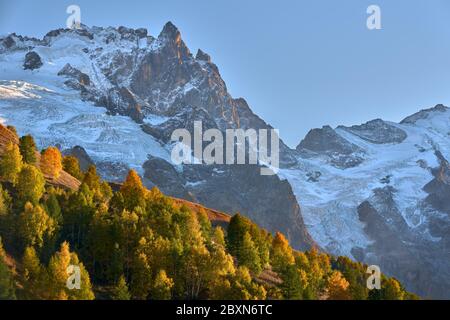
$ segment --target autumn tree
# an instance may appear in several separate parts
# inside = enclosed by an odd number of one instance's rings
[[[262,271],[262,268],[259,255],[256,247],[249,232],[245,232],[241,248],[238,248],[238,260],[241,265],[248,267],[250,271],[257,275]]]
[[[280,275],[282,280],[282,284],[280,285],[284,299],[297,300],[303,299],[303,292],[307,285],[307,276],[304,270],[298,269],[296,265],[292,264],[285,267],[284,271]]]
[[[45,150],[42,153],[40,161],[40,167],[43,173],[53,178],[58,178],[62,170],[62,157],[60,151],[54,147],[50,147]]]
[[[124,275],[121,275],[118,282],[117,283],[113,290],[112,295],[112,299],[115,300],[130,300],[131,298],[127,284]]]
[[[229,280],[230,276],[235,275],[235,269],[233,257],[226,252],[225,236],[222,227],[216,227],[213,232],[212,239],[212,247],[209,249],[210,253],[210,259],[207,267],[209,271],[207,280],[209,292],[211,292],[213,298],[215,298],[215,291],[219,290],[228,290],[231,285]]]
[[[271,255],[272,265],[276,271],[282,271],[286,266],[294,264],[295,260],[292,249],[289,245],[288,241],[282,233],[277,232],[273,240],[272,245],[272,250]]]
[[[0,183],[0,217],[8,214],[10,210],[11,202],[12,200],[7,191],[3,189],[2,185]]]
[[[145,208],[145,197],[147,190],[143,185],[141,180],[139,176],[135,170],[130,170],[120,190],[124,198],[125,209],[132,210],[137,207]]]
[[[0,176],[2,180],[15,184],[17,180],[18,173],[20,172],[22,165],[22,157],[19,150],[19,147],[11,142],[9,142],[0,158]]]
[[[233,259],[231,255],[226,252],[225,238],[223,229],[220,227],[215,227],[212,238],[213,244],[212,248],[210,249],[211,261],[212,266],[210,267],[213,271],[212,279],[234,273],[235,269]]]
[[[46,270],[44,266],[42,266],[35,250],[33,247],[26,247],[22,260],[23,274],[22,274],[24,289],[24,299],[46,299],[46,288],[45,288],[47,277]]]
[[[381,294],[381,298],[384,300],[403,300],[404,296],[404,292],[400,284],[396,279],[392,278],[387,278],[386,280],[382,281]]]
[[[227,295],[228,299],[237,300],[265,300],[267,293],[263,286],[253,282],[249,270],[244,266],[242,266],[237,269],[236,274],[231,277],[231,284],[230,291]]]
[[[335,270],[331,274],[328,279],[327,289],[328,299],[331,300],[349,300],[351,297],[349,290],[349,283],[343,276],[341,272]]]
[[[131,293],[134,298],[141,300],[146,300],[149,294],[151,286],[151,269],[149,260],[146,254],[142,252],[138,252],[133,262],[132,267]]]
[[[197,217],[197,214],[193,212],[188,212],[186,215],[186,219],[183,224],[181,229],[183,246],[183,251],[181,259],[182,263],[181,269],[182,273],[180,277],[185,286],[186,298],[191,299],[195,299],[199,297],[200,292],[208,286],[208,280],[210,275],[208,267],[211,256],[205,244],[205,240],[202,235],[201,231],[201,227]]]
[[[36,154],[36,150],[37,151],[35,142],[32,136],[30,135],[25,135],[20,138],[19,142],[19,146],[20,152],[23,158],[24,163],[35,165],[37,160]]]
[[[76,253],[71,253],[68,242],[61,243],[60,249],[50,260],[48,268],[49,282],[48,287],[50,299],[57,300],[93,300],[95,297],[92,288],[89,275],[82,262],[80,262]],[[70,288],[69,284],[71,284],[75,287]],[[77,274],[79,271],[79,280]],[[79,284],[78,289],[76,286]]]
[[[339,270],[350,284],[349,289],[353,300],[367,300],[369,293],[366,282],[367,275],[366,272],[366,268],[361,263],[352,261],[350,258],[341,256],[333,260],[334,269]]]
[[[6,254],[3,248],[2,242],[0,237],[0,300],[16,300],[15,290],[15,286],[13,276],[11,271],[6,263]]]
[[[28,201],[25,205],[24,210],[18,217],[18,235],[23,243],[24,247],[33,246],[37,248],[41,248],[44,244],[45,238],[51,236],[54,231],[54,221],[51,219],[40,205],[34,205]]]
[[[101,184],[100,178],[97,173],[96,168],[94,165],[90,165],[88,168],[88,169],[84,175],[83,182],[84,183],[92,190],[95,190],[100,188],[100,184]]]
[[[211,239],[212,228],[210,220],[205,210],[206,209],[201,208],[198,212],[197,217],[199,222],[202,235],[207,243],[209,243]]]
[[[12,199],[7,190],[4,190],[0,183],[0,235],[4,237],[3,240],[10,243],[13,238],[14,232],[15,219],[15,215],[11,213]]]
[[[328,282],[327,276],[331,273],[331,266],[329,256],[326,254],[322,254],[314,247],[309,251],[305,252],[304,256],[302,255],[297,255],[296,263],[299,264],[299,267],[306,271],[308,276],[308,285],[304,292],[304,299],[319,299],[321,294],[325,291],[327,286]]]
[[[228,248],[230,252],[233,256],[238,256],[238,252],[241,247],[242,249],[242,243],[244,239],[244,236],[248,230],[248,221],[241,214],[237,213],[230,220],[227,231],[227,238]]]
[[[150,295],[153,300],[170,300],[172,295],[171,290],[174,285],[174,284],[173,280],[169,277],[167,275],[165,271],[166,270],[160,270],[157,274],[154,281],[153,286],[152,286]]]
[[[80,170],[79,162],[77,158],[73,156],[64,156],[62,161],[62,165],[64,170],[65,171],[74,177],[80,180],[84,179],[83,178],[83,173],[81,169]]]
[[[45,207],[48,214],[54,221],[58,226],[62,225],[63,221],[62,211],[57,197],[55,193],[50,193],[47,198],[45,202]]]
[[[27,202],[29,202],[35,205],[39,203],[39,201],[43,194],[45,190],[45,180],[40,170],[33,166],[26,163],[18,175],[16,187],[18,194],[19,205],[20,207]]]

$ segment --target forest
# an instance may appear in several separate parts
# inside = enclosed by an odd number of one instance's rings
[[[345,257],[331,256],[316,248],[303,252],[293,249],[284,235],[279,232],[272,234],[261,228],[240,213],[234,214],[227,224],[212,223],[205,209],[195,210],[163,194],[155,187],[148,191],[136,171],[130,170],[123,184],[112,184],[101,179],[94,165],[83,171],[75,157],[62,155],[56,146],[38,151],[32,135],[18,137],[14,127],[0,126],[0,299],[39,300],[82,300],[105,299],[124,300],[213,299],[254,300],[274,299],[387,300],[419,299],[416,295],[408,292],[396,278],[381,275],[381,290],[369,290],[366,286],[368,266]],[[75,266],[79,273],[79,288],[73,288],[67,284]]]

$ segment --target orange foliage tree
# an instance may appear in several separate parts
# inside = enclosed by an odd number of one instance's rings
[[[57,148],[53,147],[49,147],[43,152],[41,156],[40,165],[41,171],[45,174],[50,176],[54,178],[58,178],[62,169],[62,159],[60,151]]]

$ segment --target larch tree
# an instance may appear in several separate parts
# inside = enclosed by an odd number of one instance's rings
[[[246,232],[244,236],[241,248],[238,249],[238,258],[239,264],[247,267],[252,272],[257,275],[262,271],[262,268],[258,251],[255,245],[249,232]]]
[[[69,245],[66,241],[61,244],[60,250],[51,257],[48,268],[49,282],[49,288],[50,299],[57,300],[93,300],[95,297],[92,288],[89,275],[82,262],[80,262],[76,253],[71,253]]]
[[[11,203],[12,200],[7,191],[3,189],[3,188],[0,183],[0,216],[4,216],[8,214],[9,214]]]
[[[131,287],[131,293],[134,298],[140,300],[146,300],[149,294],[151,287],[151,269],[150,265],[149,260],[146,254],[142,252],[138,252],[132,264]]]
[[[45,286],[46,282],[46,269],[42,266],[35,250],[33,247],[26,247],[22,260],[23,275],[22,273],[24,292],[24,298],[32,300],[37,299],[45,299],[47,290]]]
[[[16,187],[18,194],[18,199],[21,207],[27,202],[29,202],[35,205],[39,203],[40,198],[41,198],[45,190],[45,180],[42,174],[39,169],[34,166],[27,164],[25,164],[22,169],[18,175]]]
[[[349,300],[351,297],[349,289],[349,283],[343,276],[341,272],[335,270],[331,274],[328,279],[327,289],[328,299],[331,300]]]
[[[125,208],[129,210],[133,210],[134,208],[139,207],[144,208],[145,204],[145,198],[147,190],[143,185],[141,180],[139,176],[135,170],[130,170],[123,184],[120,189],[120,191],[123,195],[125,204]]]
[[[248,229],[248,222],[241,214],[237,213],[230,220],[227,231],[227,238],[228,248],[230,252],[233,256],[238,256],[239,247],[241,249],[244,236]]]
[[[63,158],[62,163],[64,171],[65,171],[74,177],[80,180],[84,179],[83,178],[83,173],[81,169],[80,168],[79,163],[77,158],[73,156],[66,156],[64,157]]]
[[[284,299],[294,300],[298,300],[303,298],[303,291],[307,285],[307,279],[306,274],[303,270],[299,270],[295,264],[286,267],[284,271],[280,274],[282,281],[281,287]]]
[[[55,193],[50,193],[47,198],[45,202],[45,204],[47,211],[48,215],[55,221],[55,223],[61,226],[63,222],[63,219],[61,207],[60,208],[59,202]]]
[[[404,298],[404,292],[402,289],[400,283],[395,279],[393,278],[389,278],[384,281],[382,281],[381,296],[383,300],[403,300]]]
[[[84,175],[83,179],[83,183],[84,183],[92,190],[96,190],[100,188],[100,184],[101,184],[100,178],[97,173],[96,168],[94,165],[92,165],[88,167],[88,169]]]
[[[157,274],[154,281],[153,285],[151,289],[151,293],[150,295],[153,300],[170,300],[172,296],[171,292],[173,285],[174,287],[174,282],[171,278],[167,276],[165,270],[160,270]]]
[[[124,275],[121,275],[118,282],[117,283],[113,290],[112,295],[112,299],[115,300],[130,300],[131,298],[127,284]]]
[[[15,184],[17,180],[18,173],[20,172],[22,165],[22,155],[20,154],[19,147],[11,142],[9,142],[0,158],[0,177],[5,181]]]
[[[292,249],[289,245],[288,241],[282,233],[277,232],[273,238],[271,255],[272,265],[275,270],[280,272],[287,266],[295,263],[295,260]]]
[[[18,234],[20,238],[23,243],[24,247],[33,246],[40,248],[44,245],[44,241],[46,237],[50,237],[53,233],[55,229],[54,222],[47,214],[43,208],[39,205],[34,206],[32,203],[28,202],[25,204],[24,211],[18,216]]]
[[[12,199],[7,190],[4,190],[0,183],[0,235],[2,235],[7,243],[11,242],[14,234],[15,216],[12,212],[11,208],[12,206]]]
[[[210,251],[211,256],[212,268],[214,273],[213,277],[224,276],[235,273],[234,261],[232,256],[226,252],[226,248],[224,232],[221,227],[215,227],[212,238],[213,245]]]
[[[30,135],[25,135],[20,138],[19,142],[19,146],[20,152],[23,158],[24,163],[35,165],[37,160],[36,153],[37,151],[35,142],[32,136]]]
[[[40,161],[40,167],[43,173],[53,178],[58,178],[62,170],[62,157],[60,151],[54,147],[50,147],[45,150],[42,153]]]
[[[16,300],[15,289],[15,285],[12,273],[7,264],[6,263],[6,254],[3,248],[2,242],[0,237],[0,300]]]

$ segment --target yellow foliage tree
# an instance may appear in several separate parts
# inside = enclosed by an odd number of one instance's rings
[[[155,300],[167,300],[171,299],[172,294],[171,293],[172,287],[174,286],[174,282],[171,278],[167,276],[165,270],[160,270],[156,276],[155,279],[153,286],[151,290],[151,298]]]
[[[22,156],[19,149],[18,145],[9,142],[6,147],[0,159],[0,175],[3,180],[15,184],[17,180],[18,173],[20,172],[22,165]]]
[[[274,237],[272,244],[272,248],[271,257],[273,268],[278,271],[282,270],[286,266],[291,265],[295,263],[295,259],[293,253],[293,251],[289,244],[288,240],[284,236],[284,235],[279,232],[277,232]]]
[[[349,290],[349,283],[343,276],[339,271],[333,271],[330,276],[328,280],[328,284],[327,288],[328,298],[330,300],[350,300],[351,296]]]
[[[125,206],[126,209],[131,210],[138,206],[143,207],[145,203],[145,198],[147,190],[143,185],[141,180],[139,176],[135,170],[130,170],[120,190],[124,198]]]
[[[44,209],[39,205],[34,206],[32,203],[28,202],[25,204],[24,211],[19,215],[18,222],[18,233],[23,242],[26,247],[30,246],[34,246],[40,248],[44,245],[44,241],[46,236],[51,236],[55,230],[55,226],[54,222],[52,218],[48,216]]]
[[[49,298],[53,300],[92,300],[95,298],[90,280],[89,275],[82,262],[80,262],[76,253],[71,253],[69,245],[67,242],[62,242],[60,249],[50,260],[48,268],[48,288]]]
[[[25,250],[24,255],[22,260],[23,270],[24,297],[31,300],[38,299],[46,299],[47,297],[45,288],[46,274],[46,270],[41,264],[34,248],[32,247],[27,247]]]

